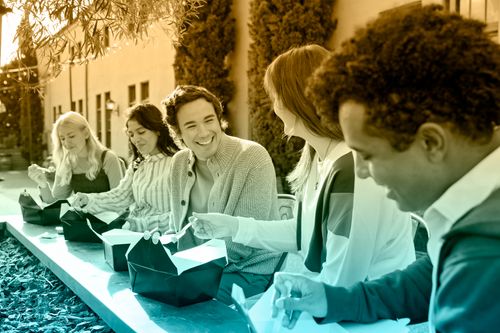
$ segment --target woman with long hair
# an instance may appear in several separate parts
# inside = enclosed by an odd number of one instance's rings
[[[321,280],[337,285],[347,286],[359,281],[375,278],[397,269],[402,269],[415,260],[410,214],[399,211],[395,203],[386,198],[384,190],[369,179],[360,179],[355,176],[355,158],[352,152],[345,144],[340,126],[326,128],[320,120],[312,103],[305,96],[306,80],[328,55],[329,51],[318,45],[308,45],[292,49],[277,57],[266,70],[264,86],[273,104],[275,114],[284,122],[284,135],[301,137],[306,142],[299,161],[295,168],[288,176],[288,180],[301,208],[293,219],[282,221],[256,221],[250,218],[234,217],[217,214],[194,214],[196,236],[205,238],[232,237],[233,241],[256,247],[279,251],[299,252],[304,261],[304,272],[319,276]]]
[[[53,161],[55,165],[55,174],[53,183],[50,178],[50,171],[35,164],[28,167],[28,176],[39,185],[41,199],[45,202],[50,202],[60,199],[67,199],[72,193],[81,192],[89,193],[106,191],[117,186],[123,176],[122,162],[116,154],[101,144],[83,116],[76,112],[70,111],[61,115],[54,124],[51,136],[53,147]]]
[[[96,213],[109,210],[119,212],[130,208],[130,212],[124,227],[133,231],[143,232],[157,228],[162,232],[168,231],[169,221],[169,200],[165,197],[168,193],[167,186],[168,171],[170,167],[171,158],[178,148],[171,137],[167,126],[163,119],[161,111],[155,106],[151,104],[139,104],[129,109],[126,124],[126,131],[133,157],[133,161],[128,168],[122,181],[119,186],[107,192],[90,194],[77,193],[72,205],[91,213]]]

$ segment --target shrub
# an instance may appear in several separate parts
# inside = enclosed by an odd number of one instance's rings
[[[279,138],[283,138],[283,124],[275,115],[272,109],[272,105],[263,88],[263,79],[266,68],[275,57],[293,47],[313,43],[325,45],[336,25],[328,13],[333,13],[333,0],[306,0],[302,1],[286,0],[252,0],[250,14],[251,18],[250,33],[253,42],[250,46],[249,57],[249,97],[251,134],[252,138],[267,148],[273,160],[278,176],[283,177],[291,170],[298,160],[303,141],[295,138],[288,141]]]
[[[228,102],[232,99],[234,91],[234,83],[229,79],[230,65],[228,58],[235,46],[235,20],[231,13],[232,0],[213,0],[207,2],[203,7],[199,8],[198,19],[193,19],[191,25],[183,26],[186,30],[182,35],[180,42],[176,47],[176,55],[174,65],[176,84],[191,84],[205,87],[221,99],[225,110]]]

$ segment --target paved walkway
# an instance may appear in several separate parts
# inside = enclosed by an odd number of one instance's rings
[[[0,182],[0,215],[13,215],[21,213],[20,207],[18,203],[19,194],[25,189],[34,197],[38,195],[38,190],[36,186],[36,183],[29,179],[26,170],[19,171],[0,171],[0,178],[4,180]]]

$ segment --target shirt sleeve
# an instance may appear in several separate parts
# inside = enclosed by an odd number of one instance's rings
[[[110,187],[112,189],[118,186],[120,182],[124,175],[121,163],[118,156],[112,151],[108,150],[106,154],[104,159],[103,166],[104,171],[108,178]]]
[[[380,319],[387,319],[410,318],[413,323],[425,321],[428,315],[430,297],[432,289],[432,265],[428,256],[416,261],[405,269],[401,271],[395,271],[373,281],[359,282],[348,288],[334,286],[325,284],[325,290],[327,301],[327,317],[320,319],[315,318],[318,323],[324,323],[344,321],[351,321],[363,323],[373,322]]]
[[[439,278],[439,282],[435,297],[433,313],[434,313],[433,324],[437,332],[488,332],[495,331],[500,325],[500,269],[500,240],[494,237],[474,236],[468,235],[457,241],[451,249],[451,253],[446,257]]]
[[[233,241],[244,245],[281,252],[297,252],[296,239],[296,220],[292,218],[293,219],[274,221],[260,221],[252,218],[238,217],[238,230],[236,234],[233,238]]]
[[[128,208],[134,201],[132,189],[132,185],[134,172],[131,165],[127,170],[125,176],[121,181],[118,186],[106,192],[96,193],[87,193],[89,201],[86,207],[86,210],[91,213],[98,213],[104,211],[112,211],[121,212]]]

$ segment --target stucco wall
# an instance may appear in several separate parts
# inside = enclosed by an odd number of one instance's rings
[[[175,51],[166,33],[155,24],[151,29],[148,40],[137,44],[129,43],[116,44],[111,40],[112,47],[105,57],[88,62],[88,101],[85,100],[85,65],[72,65],[73,101],[84,99],[84,106],[88,102],[88,120],[95,130],[97,124],[95,111],[96,95],[110,91],[112,99],[118,103],[120,114],[112,113],[112,149],[124,157],[127,153],[127,141],[123,133],[124,123],[124,114],[128,101],[128,85],[136,84],[137,99],[140,94],[139,87],[141,82],[149,81],[150,96],[149,101],[158,106],[160,102],[174,87],[175,83],[173,69]],[[236,18],[236,26],[237,36],[235,49],[230,58],[232,69],[230,74],[236,88],[234,99],[228,105],[228,112],[233,134],[248,139],[252,124],[249,123],[248,88],[247,72],[248,68],[248,49],[251,41],[248,28],[249,18],[250,0],[238,0],[233,3],[233,12]],[[382,11],[414,2],[414,0],[335,0],[333,16],[339,21],[337,27],[329,43],[331,48],[337,49],[344,40],[352,36],[357,28],[361,27],[368,21],[375,18]],[[64,71],[56,78],[50,81],[45,88],[45,110],[46,132],[50,131],[51,125],[54,120],[52,116],[54,106],[62,105],[62,110],[66,112],[70,108],[69,85],[69,72],[67,64]],[[423,0],[421,4],[444,3],[444,0]],[[493,0],[497,7],[500,0]]]

